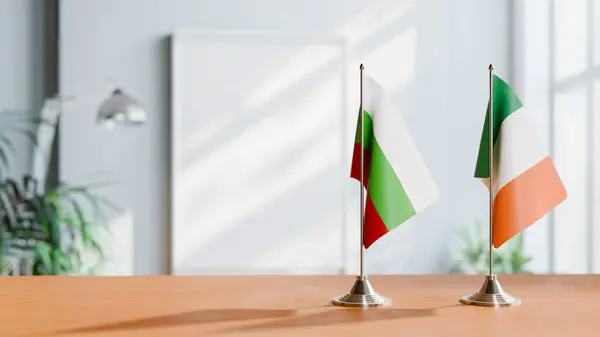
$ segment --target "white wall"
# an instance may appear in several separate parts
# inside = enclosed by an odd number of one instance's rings
[[[0,110],[20,111],[30,116],[37,115],[43,101],[46,82],[45,64],[47,55],[44,42],[44,3],[34,0],[0,0]],[[23,173],[28,172],[31,162],[32,146],[25,138],[16,136],[14,140],[18,153],[15,159],[15,163],[9,174],[14,177],[20,177]]]
[[[60,164],[61,177],[72,182],[84,183],[111,178],[118,184],[104,190],[104,194],[130,211],[127,218],[133,221],[135,242],[124,246],[124,260],[133,255],[133,271],[137,274],[167,273],[169,257],[168,189],[169,163],[169,60],[168,37],[174,30],[184,28],[279,31],[288,33],[347,36],[355,62],[364,61],[371,73],[390,91],[402,112],[442,192],[440,201],[423,214],[391,233],[366,252],[367,271],[371,273],[419,273],[440,272],[456,227],[486,216],[486,190],[472,176],[487,97],[487,65],[493,61],[499,74],[510,80],[511,70],[510,35],[510,0],[431,0],[419,1],[399,0],[259,1],[229,0],[200,1],[192,0],[114,0],[94,1],[64,0],[60,2],[60,88],[63,93],[82,93],[99,92],[109,79],[115,81],[141,100],[150,114],[150,123],[141,129],[119,130],[108,133],[93,126],[95,109],[102,95],[91,95],[67,107],[61,123]]]

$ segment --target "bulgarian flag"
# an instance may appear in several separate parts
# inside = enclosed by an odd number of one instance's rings
[[[493,145],[494,163],[492,184],[493,202],[492,244],[497,248],[508,240],[534,223],[567,198],[566,191],[556,170],[548,154],[538,142],[533,133],[532,124],[518,97],[506,82],[494,75],[492,80],[493,110]],[[489,103],[482,135],[474,177],[481,178],[489,189]]]
[[[363,244],[366,249],[381,237],[407,220],[436,200],[439,194],[437,187],[415,145],[399,112],[392,107],[381,86],[368,76],[364,75],[363,80],[364,142],[364,146],[361,146],[361,127],[360,112],[355,140],[351,171],[351,177],[361,181],[361,147],[363,151],[364,186],[367,190],[363,235]]]

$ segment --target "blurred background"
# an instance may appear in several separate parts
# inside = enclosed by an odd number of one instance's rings
[[[597,273],[600,269],[600,215],[594,206],[600,196],[598,137],[592,132],[600,126],[600,4],[592,0],[292,0],[0,0],[0,224],[2,228],[2,272],[7,275],[45,274],[140,275],[167,274],[355,274],[358,270],[359,227],[358,183],[348,177],[359,99],[358,65],[383,86],[402,115],[442,193],[438,202],[382,238],[364,253],[367,274],[486,273],[488,191],[473,175],[488,95],[488,65],[493,62],[497,74],[513,86],[536,121],[532,134],[546,145],[569,193],[566,202],[496,252],[495,266],[498,273]]]

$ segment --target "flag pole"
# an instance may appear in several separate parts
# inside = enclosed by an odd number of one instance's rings
[[[489,72],[489,94],[488,117],[488,135],[489,177],[489,272],[484,281],[479,291],[470,295],[461,298],[460,302],[464,304],[471,305],[489,307],[502,307],[517,306],[521,303],[520,299],[512,296],[504,291],[497,278],[497,275],[493,274],[493,213],[494,191],[493,177],[494,167],[494,130],[493,125],[494,107],[493,100],[494,96],[493,91],[493,72],[494,68],[491,63],[488,68]]]
[[[488,147],[489,155],[489,225],[489,276],[493,276],[493,202],[494,196],[493,185],[493,175],[494,159],[493,150],[494,140],[493,133],[494,135],[493,112],[493,72],[494,68],[491,63],[488,68],[489,72],[489,105],[488,122],[489,126],[488,133],[489,149]]]
[[[360,161],[360,207],[359,205],[360,213],[360,240],[359,244],[360,258],[360,277],[364,277],[364,244],[363,246],[364,238],[364,214],[365,200],[364,193],[365,195],[364,180],[364,108],[363,104],[364,100],[363,93],[363,84],[364,66],[361,62],[359,69],[360,69],[360,118],[361,142]]]
[[[359,130],[361,134],[360,141],[360,184],[359,188],[360,192],[360,220],[359,265],[360,271],[351,290],[347,293],[341,296],[334,298],[331,303],[337,306],[348,307],[355,307],[364,308],[385,306],[391,304],[391,300],[377,293],[373,288],[364,272],[364,231],[365,205],[364,166],[364,154],[365,150],[364,141],[364,102],[363,87],[364,65],[361,63],[359,67],[360,71],[360,96],[359,119]]]

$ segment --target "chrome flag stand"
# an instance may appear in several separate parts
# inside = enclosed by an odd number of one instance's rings
[[[491,63],[489,66],[489,111],[488,115],[489,131],[489,219],[489,274],[485,276],[485,279],[479,291],[470,295],[464,297],[460,299],[461,303],[469,305],[492,307],[500,307],[517,306],[521,303],[520,299],[512,296],[504,291],[497,278],[493,273],[493,247],[492,243],[493,217],[493,203],[494,199],[492,174],[493,170],[493,147],[494,143],[493,132],[493,66]]]
[[[332,300],[332,304],[337,306],[365,308],[382,306],[392,304],[390,299],[382,296],[375,291],[368,280],[368,278],[364,273],[363,264],[363,257],[364,249],[363,245],[364,227],[364,206],[365,202],[364,171],[364,121],[363,98],[363,77],[364,67],[361,62],[360,69],[360,130],[361,134],[360,169],[360,275],[356,277],[355,283],[349,292]]]

